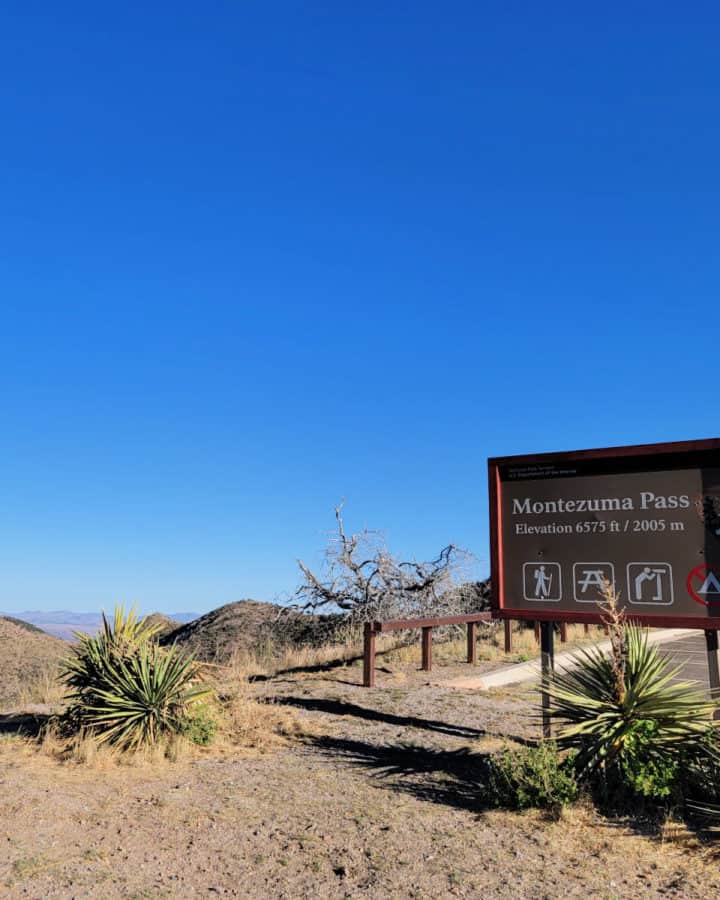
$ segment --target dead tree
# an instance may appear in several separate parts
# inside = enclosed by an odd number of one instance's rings
[[[341,611],[352,624],[376,620],[411,617],[451,615],[457,612],[458,603],[462,602],[463,592],[458,590],[453,577],[462,565],[470,559],[470,554],[451,544],[442,549],[436,558],[426,562],[399,561],[390,554],[380,533],[366,529],[357,534],[347,534],[344,527],[341,504],[334,510],[338,528],[331,536],[322,577],[316,574],[299,559],[298,563],[305,580],[297,590],[295,607],[310,613],[321,611]]]

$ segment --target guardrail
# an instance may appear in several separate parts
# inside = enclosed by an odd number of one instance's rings
[[[364,625],[363,687],[375,687],[375,677],[376,635],[388,632],[420,628],[422,632],[421,642],[422,654],[421,670],[432,671],[432,633],[434,628],[446,625],[467,624],[467,662],[474,665],[477,660],[477,623],[492,621],[492,612],[482,612],[473,614],[436,618],[393,620],[383,622],[375,621]],[[507,654],[512,651],[512,621],[504,620],[504,649]],[[562,622],[560,628],[561,643],[567,641],[567,623]],[[535,621],[535,639],[540,642],[540,623]]]
[[[364,631],[364,648],[363,687],[373,687],[375,683],[375,642],[378,634],[394,631],[420,628],[422,632],[421,644],[422,650],[422,671],[432,671],[432,635],[433,629],[444,625],[467,624],[467,660],[471,665],[476,662],[477,623],[490,621],[493,615],[489,612],[475,614],[437,618],[396,620],[366,623]]]

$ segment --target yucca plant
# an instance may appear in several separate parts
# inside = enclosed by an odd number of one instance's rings
[[[674,753],[702,742],[708,732],[713,705],[694,681],[673,682],[682,668],[660,655],[657,647],[648,644],[647,633],[633,625],[624,625],[624,639],[627,653],[622,671],[622,680],[618,681],[618,667],[613,665],[613,659],[596,647],[581,651],[575,656],[576,667],[554,674],[547,687],[552,703],[552,715],[564,723],[557,740],[561,746],[576,749],[576,767],[580,773],[587,774],[618,761],[628,760],[640,743],[649,745],[643,749],[651,755]]]
[[[138,619],[133,609],[126,615],[122,607],[117,607],[111,624],[104,614],[102,628],[95,637],[78,633],[78,646],[63,664],[61,677],[69,690],[68,720],[94,736],[100,744],[105,742],[130,750],[157,743],[164,736],[181,733],[185,729],[192,705],[212,695],[212,690],[201,678],[201,668],[191,655],[186,655],[178,647],[162,648],[153,639],[159,629]]]
[[[658,647],[649,644],[646,631],[626,621],[613,592],[606,593],[605,613],[611,632],[611,652],[606,654],[596,647],[576,653],[574,667],[554,674],[543,686],[551,698],[551,715],[562,724],[557,739],[559,747],[573,750],[573,764],[579,779],[606,786],[612,783],[623,785],[633,792],[658,799],[669,796],[695,762],[715,752],[714,730],[711,723],[714,706],[697,682],[675,680],[683,668],[660,654]]]

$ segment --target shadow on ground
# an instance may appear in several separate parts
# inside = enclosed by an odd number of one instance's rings
[[[311,674],[330,671],[347,666],[362,659],[362,655],[311,665],[299,666],[280,670],[271,674],[261,674],[251,675],[247,680],[252,683],[265,682],[276,680],[284,676],[296,674]]]
[[[528,738],[512,735],[497,735],[481,729],[413,716],[398,715],[344,701],[331,699],[284,696],[275,698],[272,702],[306,710],[341,716],[350,716],[400,727],[415,728],[461,738],[475,739],[488,736],[505,738],[515,743],[534,746],[537,742]]]
[[[50,714],[44,713],[20,712],[12,712],[14,713],[0,714],[0,735],[20,735],[30,737],[38,737],[51,718]]]
[[[326,661],[321,663],[304,665],[279,670],[270,674],[261,674],[251,675],[248,680],[253,683],[273,681],[285,676],[299,674],[313,674],[332,671],[339,668],[348,667],[363,660],[363,654],[359,653],[352,656]],[[376,658],[379,659],[394,652],[403,647],[411,644],[402,644],[397,647],[376,651]],[[379,667],[379,671],[389,672],[390,670]],[[361,685],[360,680],[352,684]]]
[[[357,740],[327,736],[306,738],[306,743],[333,760],[344,760],[347,764],[368,770],[384,789],[421,800],[479,814],[499,807],[493,799],[492,784],[492,753],[473,752],[467,748],[452,751],[409,744],[375,744]],[[596,804],[600,823],[610,831],[630,831],[656,841],[662,841],[663,813],[656,808],[615,810]],[[701,817],[687,817],[683,820],[688,833],[716,844],[719,834],[719,829],[711,829]],[[550,809],[538,810],[555,821],[558,813]]]
[[[385,780],[388,789],[410,795],[415,798],[480,813],[489,807],[485,788],[490,770],[488,754],[473,753],[465,748],[453,751],[441,750],[408,744],[381,745],[355,740],[325,736],[308,739],[313,746],[325,755],[346,760],[349,764],[373,770],[374,777]]]

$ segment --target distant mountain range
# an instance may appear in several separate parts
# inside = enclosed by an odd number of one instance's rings
[[[99,629],[102,621],[100,613],[85,613],[66,610],[32,610],[23,612],[7,613],[10,617],[32,624],[46,632],[66,640],[72,640],[74,631],[80,631],[92,634]],[[199,614],[192,612],[179,612],[165,614],[169,618],[176,622],[183,624],[190,622],[198,618]]]

